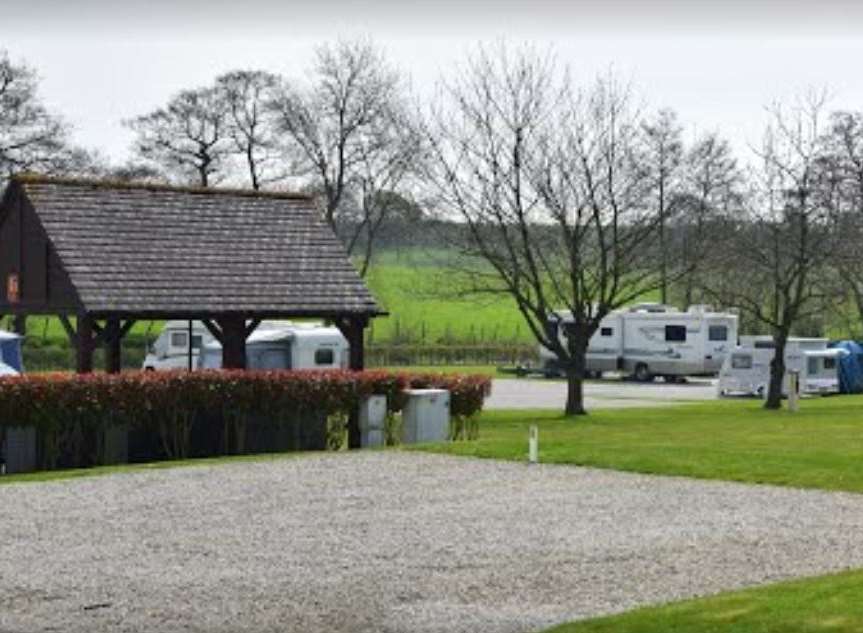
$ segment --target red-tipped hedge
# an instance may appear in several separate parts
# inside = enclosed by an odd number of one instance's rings
[[[278,412],[316,412],[328,414],[348,412],[367,396],[375,394],[387,395],[389,409],[396,411],[403,407],[405,388],[445,388],[451,392],[451,411],[453,416],[468,417],[479,412],[490,389],[490,380],[482,376],[455,376],[382,372],[320,371],[170,371],[166,372],[132,372],[117,374],[34,374],[0,379],[0,426],[33,426],[39,429],[54,430],[70,421],[103,427],[113,425],[139,426],[160,413],[172,416],[217,412],[247,415],[271,415]]]

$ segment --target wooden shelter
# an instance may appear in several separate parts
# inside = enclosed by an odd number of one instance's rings
[[[106,346],[106,371],[120,371],[121,341],[137,319],[201,319],[223,346],[224,367],[245,368],[245,339],[264,318],[322,318],[340,327],[350,344],[350,367],[363,369],[363,332],[371,317],[384,314],[353,267],[336,235],[320,216],[309,196],[232,190],[175,188],[155,185],[21,176],[11,179],[0,205],[0,314],[59,315],[76,350],[78,372],[93,371],[93,351],[100,343]]]

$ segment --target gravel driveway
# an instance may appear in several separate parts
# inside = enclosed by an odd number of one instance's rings
[[[667,384],[660,381],[652,383],[639,383],[617,379],[607,379],[600,381],[589,381],[584,384],[585,402],[587,409],[663,406],[670,404],[717,399],[716,380],[701,378],[689,378],[685,384]],[[485,409],[508,409],[563,408],[566,400],[567,386],[565,381],[532,378],[493,380],[492,395],[486,400]]]
[[[533,631],[558,622],[698,594],[863,565],[863,496],[646,476],[560,466],[540,466],[395,452],[359,452],[352,454],[319,454],[261,462],[140,472],[54,483],[0,486],[0,631],[136,631],[471,632]]]

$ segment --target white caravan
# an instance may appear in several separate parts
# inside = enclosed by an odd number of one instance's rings
[[[19,372],[10,366],[0,361],[0,377],[7,376],[18,376]]]
[[[168,321],[160,334],[149,349],[142,366],[143,370],[161,370],[189,368],[189,321]],[[200,350],[215,339],[201,321],[193,321],[191,338],[192,352],[192,367],[198,367]]]
[[[599,375],[603,372],[618,371],[642,381],[649,381],[660,375],[670,382],[686,376],[703,375],[715,375],[736,343],[738,322],[737,315],[725,312],[715,312],[706,306],[693,306],[684,312],[672,307],[653,303],[645,303],[611,313],[601,321],[600,326],[590,340],[586,358],[587,375]],[[560,371],[555,355],[541,346],[540,355],[544,373],[548,376],[558,375]],[[566,323],[573,321],[569,312],[558,312],[558,330],[562,343],[566,344]]]
[[[349,359],[349,347],[347,341],[338,328],[309,323],[295,323],[287,321],[263,321],[247,339],[246,344],[247,368],[252,369],[270,370],[275,369],[330,369],[347,368]],[[199,365],[202,369],[215,369],[222,367],[222,345],[213,339],[204,346]]]
[[[790,371],[798,373],[798,392],[809,394],[828,394],[839,393],[839,359],[848,351],[827,348],[828,340],[823,338],[795,338],[787,340],[785,351],[786,374],[783,379],[783,396],[788,396]],[[774,342],[771,336],[742,336],[739,344],[727,358],[720,372],[717,388],[720,396],[735,395],[750,395],[765,396],[770,378],[770,363],[774,356]]]

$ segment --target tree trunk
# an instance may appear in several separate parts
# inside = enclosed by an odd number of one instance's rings
[[[565,412],[566,415],[583,415],[587,413],[584,407],[583,382],[583,377],[580,372],[571,367],[567,369],[567,398]]]
[[[585,415],[583,385],[586,366],[586,354],[587,344],[579,341],[572,341],[569,349],[570,355],[570,360],[566,365],[567,387],[567,400],[565,410],[565,415]]]
[[[659,236],[661,256],[660,267],[660,279],[661,303],[667,305],[667,260],[665,227],[665,187],[664,176],[661,175],[659,185]]]
[[[770,378],[767,397],[763,408],[776,410],[781,408],[783,379],[785,374],[785,364],[784,355],[787,339],[787,335],[781,335],[774,338],[775,342],[774,356],[770,364]]]
[[[15,315],[13,322],[13,329],[15,333],[21,336],[26,336],[27,332],[27,323],[26,316],[22,315]]]

